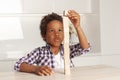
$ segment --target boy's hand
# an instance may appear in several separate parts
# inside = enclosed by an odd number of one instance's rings
[[[35,74],[42,76],[47,76],[52,74],[53,73],[52,69],[51,69],[47,66],[37,66],[35,70]]]
[[[73,24],[75,28],[79,27],[80,25],[80,16],[77,12],[73,10],[69,10],[67,15],[70,20]]]

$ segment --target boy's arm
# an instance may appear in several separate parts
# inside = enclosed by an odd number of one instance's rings
[[[33,64],[37,64],[37,61],[40,56],[39,51],[40,51],[39,48],[36,48],[36,49],[32,51],[24,57],[20,58],[19,61],[18,60],[14,66],[14,69],[18,71],[32,73],[34,73],[42,76],[43,75],[50,75],[52,70],[48,67],[46,66],[36,66]]]
[[[24,62],[22,64],[21,62],[20,69],[19,71],[23,72],[34,73],[41,76],[45,75],[48,76],[46,75],[51,75],[52,73],[52,69],[48,68],[50,67],[44,66],[36,66],[28,64]]]
[[[86,49],[90,47],[88,43],[87,39],[81,27],[80,22],[80,15],[76,12],[73,10],[69,10],[68,12],[68,16],[70,20],[73,24],[75,28],[78,35],[79,40],[80,44],[80,46],[84,49]]]
[[[82,26],[78,26],[77,28],[76,26],[76,32],[77,32],[80,44],[80,46],[84,49],[88,49],[89,47],[89,45],[86,37],[81,27]]]

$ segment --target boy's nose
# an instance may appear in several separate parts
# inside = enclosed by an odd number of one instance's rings
[[[55,35],[59,35],[59,32],[56,32]]]

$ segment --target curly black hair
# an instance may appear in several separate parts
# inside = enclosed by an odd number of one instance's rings
[[[59,15],[55,13],[50,13],[52,14],[49,14],[43,17],[40,24],[40,29],[41,35],[42,37],[46,35],[46,32],[47,26],[51,21],[56,20],[57,20],[63,23],[63,21],[62,16]]]

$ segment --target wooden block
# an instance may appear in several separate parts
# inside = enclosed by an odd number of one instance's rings
[[[68,17],[64,16],[63,15],[63,20],[64,34],[64,71],[65,75],[70,75],[70,55],[69,42],[69,22]]]
[[[66,10],[62,13],[64,14],[62,15],[67,17],[68,13],[68,11]]]

